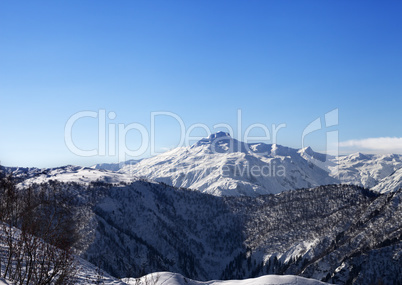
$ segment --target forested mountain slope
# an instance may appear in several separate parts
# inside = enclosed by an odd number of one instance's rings
[[[184,189],[177,189],[164,184],[140,180],[130,184],[115,186],[97,182],[86,188],[81,184],[52,182],[75,195],[80,203],[91,203],[91,209],[86,215],[89,221],[83,231],[88,233],[86,242],[80,248],[82,257],[100,266],[115,277],[131,277],[157,271],[168,271],[180,273],[190,278],[199,280],[248,278],[268,274],[292,274],[342,284],[365,284],[381,281],[391,285],[402,281],[401,258],[402,208],[401,204],[402,190],[381,195],[356,186],[342,185],[331,185],[255,197],[218,197]]]

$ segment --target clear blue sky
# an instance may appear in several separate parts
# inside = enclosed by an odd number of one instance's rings
[[[287,127],[278,132],[277,143],[293,147],[301,147],[301,134],[309,123],[335,108],[339,109],[339,124],[329,129],[339,131],[339,139],[344,147],[341,152],[355,151],[359,147],[366,152],[402,151],[399,139],[402,135],[402,1],[166,1],[70,1],[0,1],[0,160],[3,165],[48,167],[69,164],[90,165],[97,162],[116,162],[117,156],[80,157],[72,153],[65,145],[64,130],[67,121],[75,113],[86,110],[96,112],[101,109],[117,114],[115,120],[107,119],[107,124],[123,124],[138,123],[150,130],[150,114],[154,111],[170,111],[181,117],[187,128],[196,123],[203,123],[210,127],[218,123],[231,124],[236,132],[237,109],[241,109],[243,130],[250,124],[259,123],[269,127],[273,124],[286,123]],[[179,141],[179,128],[175,119],[159,117],[156,128],[156,147],[158,151],[174,147]],[[97,119],[84,118],[73,126],[73,141],[83,149],[91,149],[97,146]],[[326,130],[320,130],[306,137],[306,143],[319,151],[324,151],[326,143]],[[139,147],[139,132],[133,131],[127,134],[127,145],[133,149]],[[195,129],[193,134],[204,135],[204,131]],[[377,142],[379,138],[388,143],[386,147]],[[371,138],[371,147],[364,143]]]

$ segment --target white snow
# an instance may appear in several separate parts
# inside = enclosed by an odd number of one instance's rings
[[[181,147],[147,159],[119,164],[101,164],[91,167],[67,166],[48,169],[31,169],[13,168],[14,175],[26,178],[19,186],[25,186],[35,183],[41,183],[53,180],[86,184],[97,181],[117,184],[121,182],[130,183],[141,177],[179,187],[191,188],[203,192],[218,196],[256,196],[262,194],[279,193],[283,191],[301,188],[309,188],[321,185],[334,184],[352,184],[368,188],[381,193],[394,191],[402,187],[402,155],[395,154],[377,155],[357,153],[345,156],[334,157],[315,152],[309,147],[297,150],[279,145],[259,143],[247,144],[233,139],[227,133],[219,132],[201,140],[190,147]],[[117,170],[112,171],[103,168]]]
[[[397,190],[402,187],[402,167],[391,174],[384,178],[375,186],[370,190],[373,190],[382,193],[393,192]]]
[[[233,285],[286,285],[294,284],[297,285],[311,285],[328,284],[313,279],[309,279],[297,276],[285,275],[267,275],[255,278],[246,279],[242,280],[229,280],[221,281],[217,280],[201,282],[202,281],[197,281],[186,278],[181,275],[177,273],[165,272],[158,272],[160,273],[155,273],[144,276],[139,281],[134,279],[123,279],[124,282],[131,285],[143,285],[147,284],[164,285]]]
[[[218,196],[233,196],[244,195],[255,196],[261,194],[278,193],[287,190],[312,187],[320,185],[337,183],[338,181],[332,177],[324,170],[303,158],[296,149],[289,148],[278,145],[256,144],[248,144],[240,142],[230,137],[225,133],[218,133],[202,140],[190,147],[177,148],[157,156],[145,159],[135,165],[127,166],[121,169],[120,173],[134,175],[169,184],[178,187],[190,188]]]
[[[359,185],[368,188],[372,188],[379,184],[382,180],[390,175],[397,170],[402,168],[402,155],[395,154],[379,155],[357,153],[346,156],[342,156],[334,160],[339,168],[331,167],[332,174],[333,176],[337,175],[336,171],[338,171],[338,178],[342,183]]]
[[[66,167],[61,167],[41,170],[42,172],[37,173],[32,177],[25,180],[19,186],[26,186],[35,183],[39,184],[47,182],[51,180],[56,180],[62,182],[73,182],[85,184],[92,182],[100,181],[110,183],[117,184],[121,182],[125,182],[128,183],[134,181],[136,177],[127,175],[127,174],[104,170],[100,170],[86,167],[74,166],[64,166]]]
[[[281,255],[279,259],[284,263],[288,263],[290,259],[295,259],[301,256],[304,256],[305,258],[309,258],[311,259],[314,255],[314,253],[312,252],[320,241],[319,239],[316,239],[312,241],[305,241],[296,244],[291,247],[290,247],[288,251]]]
[[[9,285],[13,283],[3,278],[0,278],[0,285]]]

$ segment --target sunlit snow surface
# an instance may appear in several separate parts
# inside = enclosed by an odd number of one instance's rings
[[[83,271],[79,273],[79,278],[75,284],[97,284],[112,285],[114,284],[119,285],[194,285],[294,285],[313,285],[328,284],[316,280],[295,276],[286,275],[282,276],[278,275],[268,275],[250,279],[240,280],[210,281],[202,282],[193,280],[186,278],[181,275],[176,273],[164,272],[150,274],[141,278],[136,279],[134,278],[127,278],[120,280],[107,276],[99,278],[93,268],[87,268],[87,272]],[[9,285],[13,284],[11,281],[1,278],[0,279],[0,285]]]
[[[298,150],[274,144],[270,145],[261,143],[249,144],[237,141],[229,136],[218,133],[202,140],[190,147],[178,148],[148,159],[143,160],[136,164],[123,167],[120,172],[138,176],[180,187],[189,188],[217,196],[256,196],[262,194],[275,194],[287,190],[302,188],[308,188],[320,185],[333,184],[339,182],[329,175],[327,171],[315,165],[301,156]]]
[[[100,170],[86,167],[74,166],[63,166],[65,167],[52,168],[48,169],[38,170],[33,174],[29,174],[28,178],[21,183],[21,186],[26,186],[35,183],[39,184],[48,182],[51,180],[56,180],[62,182],[73,182],[86,184],[97,181],[109,183],[114,184],[118,184],[121,182],[129,183],[135,180],[135,176],[131,176],[127,174],[121,173],[105,170]]]
[[[203,139],[190,147],[181,147],[150,158],[141,160],[131,160],[126,163],[112,164],[99,164],[92,167],[67,166],[47,169],[29,168],[7,168],[22,179],[21,186],[57,180],[63,182],[73,182],[85,184],[98,181],[114,184],[134,182],[139,177],[165,183],[177,187],[189,188],[217,196],[257,196],[261,194],[274,194],[289,190],[332,184],[353,184],[374,190],[381,193],[392,192],[402,187],[402,155],[397,154],[379,155],[357,153],[345,156],[334,157],[313,151],[309,146],[299,150],[275,144],[253,143],[249,144],[238,141],[225,133],[221,132]]]
[[[165,285],[163,284],[176,285],[278,285],[280,284],[285,285],[290,284],[307,285],[311,285],[328,284],[316,280],[304,278],[303,277],[286,275],[282,276],[278,275],[267,275],[256,278],[252,278],[243,280],[235,280],[217,281],[217,280],[202,282],[193,280],[186,278],[181,275],[176,273],[166,272],[156,273],[150,274],[141,278],[139,284],[143,285],[148,284]],[[129,278],[127,279],[122,279],[128,284],[133,285],[137,285],[138,281]]]
[[[377,155],[369,154],[356,153],[346,156],[342,156],[334,160],[339,167],[331,167],[331,173],[333,176],[337,175],[340,182],[347,184],[352,184],[369,188],[383,193],[397,190],[401,186],[402,178],[401,172],[402,168],[402,155],[397,154]]]
[[[385,155],[366,155],[359,153],[336,157],[315,152],[309,147],[298,150],[275,144],[268,144],[260,143],[248,144],[235,140],[225,133],[218,133],[202,140],[190,147],[177,148],[162,154],[141,161],[141,162],[123,167],[119,172],[144,177],[179,187],[191,188],[203,192],[219,196],[255,196],[261,194],[275,194],[287,190],[312,187],[331,184],[352,184],[369,188],[383,193],[397,190],[402,184],[402,155],[393,154]]]

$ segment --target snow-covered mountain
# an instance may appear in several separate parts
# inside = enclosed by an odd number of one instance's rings
[[[367,188],[372,188],[381,192],[392,190],[390,189],[379,189],[380,186],[373,188],[380,184],[386,185],[382,182],[385,178],[389,184],[389,177],[396,171],[402,168],[402,155],[395,154],[381,155],[355,153],[347,156],[341,156],[338,158],[333,158],[333,162],[337,167],[330,167],[332,176],[338,175],[338,178],[341,183],[358,185]]]
[[[315,152],[309,147],[301,149],[295,149],[275,144],[254,143],[248,144],[232,139],[228,133],[219,132],[201,140],[190,147],[177,148],[159,155],[144,160],[132,160],[118,164],[100,164],[90,167],[67,166],[47,169],[9,167],[4,170],[11,173],[24,184],[39,183],[51,180],[56,180],[66,182],[71,181],[84,184],[95,181],[111,183],[129,183],[139,177],[161,182],[177,187],[189,188],[217,196],[257,196],[262,194],[279,193],[283,191],[332,184],[352,184],[375,190],[381,193],[398,190],[402,185],[402,155],[395,154],[383,155],[377,155],[356,153],[351,155],[335,157]]]
[[[382,193],[393,192],[401,188],[402,188],[402,168],[400,168],[384,178],[376,185],[371,190],[376,191]]]
[[[85,184],[87,185],[92,182],[102,182],[114,184],[129,183],[135,180],[135,176],[129,176],[128,174],[110,171],[101,169],[97,169],[86,167],[68,165],[68,166],[44,169],[32,168],[5,168],[12,173],[14,177],[19,180],[22,187],[36,183],[36,184],[45,183],[49,181],[54,180],[61,182],[73,182]]]
[[[352,184],[373,189],[380,192],[394,191],[402,185],[402,180],[398,173],[392,174],[402,168],[402,155],[393,154],[387,155],[366,155],[358,153],[345,156],[335,157],[315,152],[309,147],[298,150],[275,144],[268,144],[258,143],[248,144],[232,139],[228,133],[219,132],[198,142],[190,147],[177,148],[157,156],[142,160],[141,162],[123,167],[119,172],[144,177],[178,187],[184,187],[219,196],[236,196],[240,195],[253,196],[271,193],[278,193],[282,191],[337,183]]]
[[[322,185],[338,183],[336,179],[330,176],[329,173],[304,158],[298,150],[275,144],[267,144],[259,143],[247,144],[230,137],[227,133],[219,132],[198,142],[190,147],[177,148],[157,156],[143,160],[136,164],[123,167],[119,172],[134,175],[169,184],[174,186],[194,189],[217,196],[237,196],[241,195],[254,196],[262,194],[277,193],[287,190],[312,187]]]

